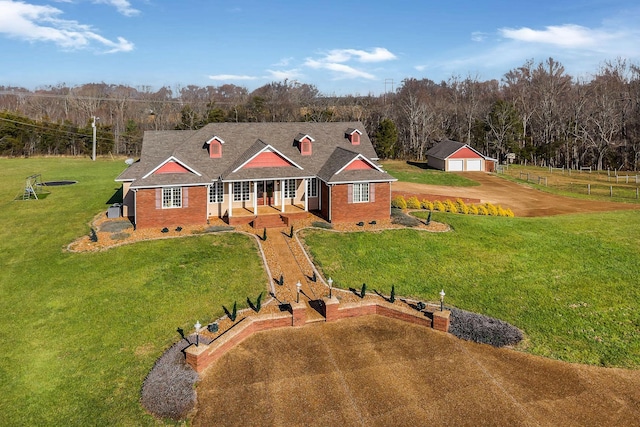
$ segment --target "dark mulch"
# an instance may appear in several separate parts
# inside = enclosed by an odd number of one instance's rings
[[[506,322],[486,316],[462,310],[455,308],[451,308],[451,322],[449,332],[453,335],[459,338],[470,341],[487,344],[497,347],[501,347],[515,345],[523,339],[522,331]]]
[[[118,220],[112,221],[106,221],[99,226],[99,231],[104,232],[118,233],[125,230],[129,230],[133,231],[133,226],[130,221]]]
[[[420,225],[421,221],[414,217],[407,214],[400,209],[396,208],[391,208],[391,223],[409,227],[415,227]]]

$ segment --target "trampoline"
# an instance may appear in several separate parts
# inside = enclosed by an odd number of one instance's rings
[[[48,186],[59,186],[72,185],[77,183],[77,181],[67,180],[59,180],[55,181],[47,181],[42,183],[43,185]]]

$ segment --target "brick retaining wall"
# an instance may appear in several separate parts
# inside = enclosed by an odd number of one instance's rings
[[[257,314],[245,318],[217,338],[210,344],[191,345],[185,349],[186,363],[199,373],[203,371],[214,362],[254,333],[271,329],[305,325],[307,304],[302,302],[292,304],[292,313],[287,312],[272,314]],[[450,311],[433,312],[433,321],[426,313],[400,307],[380,301],[366,301],[342,304],[335,298],[325,299],[325,316],[327,322],[368,315],[378,315],[436,329],[443,332],[448,332]]]

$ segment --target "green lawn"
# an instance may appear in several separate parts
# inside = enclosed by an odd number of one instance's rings
[[[122,160],[97,160],[62,158],[34,158],[30,159],[0,159],[0,315],[0,425],[152,425],[157,422],[144,412],[139,403],[141,385],[154,362],[179,336],[175,330],[179,327],[191,332],[196,319],[204,324],[222,315],[222,305],[231,306],[235,299],[240,303],[264,290],[268,279],[263,271],[255,242],[246,236],[235,234],[208,235],[137,243],[97,253],[72,254],[63,250],[72,240],[89,232],[88,223],[95,214],[106,209],[109,201],[120,186],[112,180],[126,167]],[[78,185],[51,188],[51,194],[43,200],[12,201],[24,186],[25,177],[40,172],[45,180],[77,179]]]
[[[447,295],[446,302],[461,308],[502,319],[522,328],[528,337],[527,352],[561,360],[607,366],[640,367],[640,245],[640,211],[563,216],[543,218],[514,218],[482,217],[435,213],[433,219],[450,224],[454,230],[445,234],[410,230],[389,231],[375,234],[308,231],[305,238],[314,258],[326,275],[332,277],[336,286],[359,289],[364,281],[369,288],[388,294],[392,284],[396,284],[396,294],[432,301],[438,301],[438,293],[443,287]]]
[[[476,186],[480,184],[455,173],[448,172],[432,169],[428,169],[426,163],[413,162],[410,165],[407,161],[391,160],[381,161],[381,163],[384,169],[392,176],[400,181],[406,182],[435,185],[452,186]]]

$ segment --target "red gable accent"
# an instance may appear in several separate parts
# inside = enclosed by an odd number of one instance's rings
[[[353,133],[349,135],[349,139],[353,146],[354,145],[359,145],[360,143],[360,135],[358,132],[354,131]]]
[[[463,148],[459,150],[447,158],[482,158],[482,157],[472,150],[466,147],[463,147]]]
[[[210,158],[220,158],[222,155],[222,144],[217,140],[212,140],[209,145],[209,152]]]
[[[307,137],[304,137],[299,143],[301,155],[311,155],[312,153],[312,144],[311,140]]]
[[[261,153],[254,158],[242,167],[245,168],[252,168],[275,167],[283,167],[292,166],[289,162],[276,153],[266,151]]]
[[[358,159],[349,164],[344,170],[364,170],[373,169],[370,164],[362,160]]]
[[[190,173],[190,171],[178,163],[174,161],[170,161],[165,164],[154,172],[154,174],[175,173]]]

